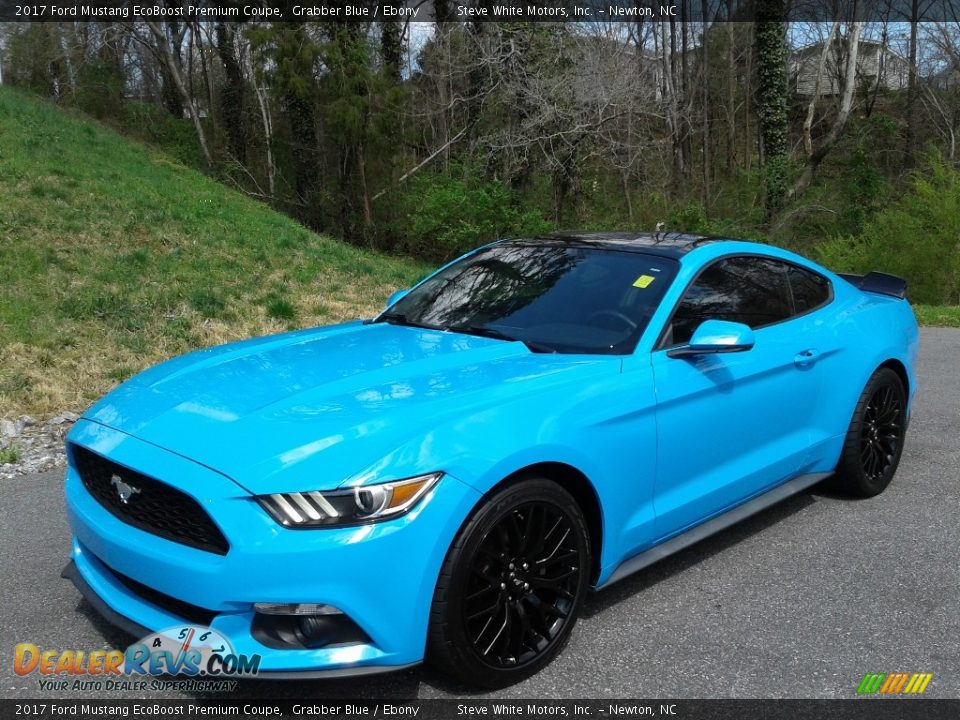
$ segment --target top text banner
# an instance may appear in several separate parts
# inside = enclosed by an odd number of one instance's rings
[[[960,23],[960,0],[785,0],[785,14],[770,10],[773,3],[754,0],[683,0],[679,2],[662,2],[658,0],[444,0],[308,0],[301,2],[286,0],[85,0],[0,0],[0,21],[29,22],[167,22],[411,22],[566,22],[589,23],[667,21],[708,23],[777,20],[801,22],[852,20],[892,22],[929,21]]]

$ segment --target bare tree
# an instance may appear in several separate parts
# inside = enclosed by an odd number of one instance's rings
[[[273,148],[274,129],[270,103],[271,103],[269,91],[262,78],[264,72],[260,63],[255,58],[254,52],[250,44],[240,36],[237,40],[238,50],[246,75],[250,80],[257,101],[263,135],[265,172],[266,172],[269,199],[273,201],[276,197],[276,181],[277,169],[274,157]]]
[[[923,84],[921,97],[924,105],[930,112],[932,123],[945,140],[947,148],[947,156],[952,165],[957,163],[957,139],[960,132],[960,18],[955,17],[953,22],[944,22],[935,24],[927,36],[934,51],[936,64],[940,69],[936,76]]]
[[[736,165],[736,97],[737,79],[735,23],[733,21],[734,0],[726,0],[726,39],[727,45],[726,62],[726,87],[727,93],[725,109],[727,125],[726,144],[726,168],[728,172],[732,172]]]
[[[669,23],[661,24],[662,34],[661,50],[662,64],[663,90],[667,112],[667,125],[673,148],[673,181],[675,185],[680,183],[681,179],[687,172],[684,131],[685,127],[682,112],[682,82],[677,73],[676,23],[672,19]]]
[[[852,108],[857,77],[859,42],[860,34],[863,23],[856,19],[851,25],[851,29],[846,41],[846,60],[843,90],[837,115],[829,131],[816,149],[811,151],[800,175],[787,193],[787,198],[791,199],[803,193],[809,186],[820,164],[835,144],[845,127]]]
[[[65,32],[66,28],[72,28],[72,23],[56,23],[54,31],[56,35],[59,46],[61,50],[68,83],[71,94],[75,94],[77,90],[77,81],[72,54]]]
[[[709,210],[711,198],[710,189],[710,157],[711,153],[710,138],[710,70],[708,36],[708,0],[701,0],[702,22],[701,50],[702,54],[701,73],[701,109],[702,123],[701,127],[702,141],[702,201],[705,209]]]
[[[541,36],[532,48],[521,35],[500,33],[500,42],[489,44],[489,50],[500,59],[495,65],[502,69],[496,81],[498,99],[513,108],[522,108],[522,112],[514,114],[509,124],[481,135],[478,141],[496,157],[522,159],[535,155],[543,162],[553,181],[555,222],[563,225],[570,195],[586,162],[593,157],[602,157],[607,163],[618,156],[618,148],[633,140],[625,138],[623,130],[636,127],[636,119],[643,113],[659,116],[650,78],[636,72],[635,48],[626,44],[626,38],[600,31],[591,35],[573,33],[565,28],[556,30],[545,43]],[[639,103],[645,92],[648,103],[645,110]]]
[[[811,132],[817,104],[821,96],[823,81],[826,74],[827,59],[835,50],[833,44],[840,22],[836,21],[832,24],[826,39],[823,44],[816,69],[814,89],[808,105],[803,127],[803,140],[805,152],[808,158],[813,155]]]
[[[178,93],[192,121],[199,144],[208,168],[213,168],[213,159],[210,151],[202,121],[195,99],[188,86],[186,71],[183,66],[182,51],[185,35],[189,28],[186,24],[171,21],[163,23],[148,21],[143,24],[150,33],[146,38],[133,29],[134,38],[146,46],[164,66]]]
[[[216,50],[225,74],[225,81],[221,90],[221,114],[232,154],[241,163],[246,162],[248,140],[246,123],[247,99],[247,81],[237,51],[237,26],[231,23],[217,22],[216,27]],[[211,93],[211,109],[213,104]]]

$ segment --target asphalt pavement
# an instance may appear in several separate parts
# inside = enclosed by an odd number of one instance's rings
[[[960,698],[960,329],[923,329],[919,395],[898,474],[884,495],[868,500],[848,500],[818,487],[792,498],[588,598],[583,615],[561,657],[535,677],[494,695],[501,698],[850,698],[866,672],[933,672],[926,697]],[[62,472],[23,477],[0,484],[0,609],[0,697],[66,698],[84,694],[40,690],[36,674],[21,678],[13,673],[14,644],[29,641],[47,650],[125,648],[132,639],[107,625],[59,574],[68,556],[68,531],[62,506]],[[231,698],[391,698],[484,697],[469,689],[453,685],[433,670],[420,668],[384,676],[338,681],[241,681]],[[205,697],[165,691],[136,694],[142,697]]]

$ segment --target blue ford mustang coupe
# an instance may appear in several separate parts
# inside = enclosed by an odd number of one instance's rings
[[[825,478],[849,494],[866,498],[884,491],[897,469],[916,386],[917,326],[901,279],[879,273],[842,277],[790,252],[747,242],[665,233],[567,233],[495,242],[465,255],[394,298],[377,318],[239,342],[175,358],[130,379],[89,410],[68,435],[67,506],[74,539],[66,574],[106,618],[136,635],[186,622],[208,625],[232,640],[235,652],[261,655],[261,675],[355,675],[397,669],[427,660],[469,683],[496,688],[530,676],[557,655],[572,629],[587,590],[604,586]]]

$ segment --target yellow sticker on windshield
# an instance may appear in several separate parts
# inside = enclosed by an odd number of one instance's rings
[[[643,289],[647,288],[650,284],[654,282],[655,277],[650,275],[641,275],[633,284],[633,286],[639,288]]]

